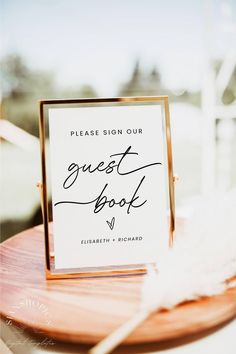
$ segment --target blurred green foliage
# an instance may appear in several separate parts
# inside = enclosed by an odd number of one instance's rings
[[[200,91],[194,92],[190,92],[183,88],[178,90],[179,91],[174,92],[167,88],[162,82],[161,75],[158,70],[155,66],[148,71],[144,71],[141,67],[139,61],[137,61],[134,66],[134,68],[130,78],[122,85],[118,93],[118,96],[137,96],[141,95],[148,96],[168,95],[170,102],[186,102],[200,107]]]
[[[84,97],[94,97],[98,95],[90,85],[84,85],[79,88],[65,89],[59,89],[55,83],[55,78],[53,73],[49,71],[37,70],[30,69],[20,55],[15,54],[13,55],[9,55],[2,59],[0,63],[0,73],[3,91],[2,104],[2,117],[32,134],[38,136],[38,100],[42,99],[59,98]]]

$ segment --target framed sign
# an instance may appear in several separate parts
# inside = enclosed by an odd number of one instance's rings
[[[158,261],[158,256],[172,243],[174,227],[174,190],[168,96],[161,97],[135,97],[58,100],[45,100],[40,102],[40,130],[42,173],[42,207],[44,223],[46,260],[46,275],[48,279],[94,275],[122,274],[145,271],[146,265]],[[52,203],[52,223],[49,230],[48,203]]]

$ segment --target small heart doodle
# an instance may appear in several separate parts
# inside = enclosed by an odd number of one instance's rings
[[[115,222],[115,217],[114,217],[110,220],[112,221],[106,221],[106,222],[110,228],[112,230],[113,230]]]

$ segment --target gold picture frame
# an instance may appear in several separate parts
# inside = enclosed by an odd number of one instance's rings
[[[46,123],[47,109],[49,108],[61,106],[61,107],[85,105],[86,106],[97,106],[104,105],[108,106],[117,105],[121,106],[126,105],[151,104],[161,104],[163,110],[165,129],[166,152],[168,171],[168,189],[169,211],[169,246],[171,247],[173,243],[175,224],[175,199],[174,186],[175,178],[173,172],[172,145],[171,142],[170,117],[168,96],[144,96],[140,97],[126,97],[104,98],[91,98],[73,99],[41,100],[39,103],[39,117],[40,139],[41,165],[42,180],[38,185],[41,195],[41,204],[44,228],[45,252],[45,263],[46,279],[56,279],[82,277],[105,276],[144,273],[146,269],[144,264],[142,267],[132,266],[122,268],[121,266],[105,267],[99,267],[99,269],[92,268],[87,270],[85,269],[72,269],[58,272],[55,268],[54,263],[53,236],[50,232],[49,227],[48,187],[46,159]]]

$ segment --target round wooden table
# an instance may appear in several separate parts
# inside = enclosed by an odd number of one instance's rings
[[[6,322],[12,321],[35,331],[57,339],[80,343],[95,343],[106,336],[134,314],[139,306],[140,296],[140,290],[143,279],[143,275],[120,277],[49,280],[45,280],[44,263],[44,251],[43,230],[42,225],[22,232],[1,244],[1,313]],[[154,313],[125,340],[125,344],[134,344],[171,340],[197,334],[216,327],[236,316],[236,288],[232,288],[222,295],[206,298],[196,302],[184,303],[173,310]]]

